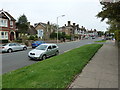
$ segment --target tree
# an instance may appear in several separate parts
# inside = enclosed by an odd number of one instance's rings
[[[100,31],[98,31],[98,35],[100,38],[103,34],[104,36],[104,32]]]
[[[18,18],[18,23],[17,21],[16,25],[18,29],[18,32],[21,33],[26,34],[29,27],[28,26],[28,22],[27,18],[24,14],[22,15]]]
[[[111,21],[113,21],[120,22],[120,0],[119,2],[113,3],[106,3],[108,4],[104,3],[103,4],[102,11],[97,14],[97,17],[102,18],[101,21],[105,20],[106,18]]]
[[[108,19],[107,24],[109,24],[110,25],[108,29],[109,32],[115,33],[115,37],[117,41],[120,41],[120,37],[117,36],[120,36],[120,0],[119,2],[111,3],[103,3],[102,11],[97,14],[97,17],[102,19],[100,20],[103,21],[106,19]]]

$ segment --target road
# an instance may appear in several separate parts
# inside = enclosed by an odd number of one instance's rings
[[[22,67],[27,66],[31,64],[33,64],[39,61],[29,60],[28,56],[27,58],[28,52],[32,49],[29,49],[25,51],[11,52],[13,53],[6,53],[2,54],[2,73],[5,73],[10,71],[15,70]],[[90,44],[94,43],[95,40],[99,40],[98,39],[95,39],[91,40],[85,40],[77,41],[69,42],[56,44],[59,46],[60,54],[61,54],[75,48],[88,44]]]

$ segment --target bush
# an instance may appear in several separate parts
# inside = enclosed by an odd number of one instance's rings
[[[120,41],[120,30],[116,30],[115,33],[115,39],[118,41]]]
[[[21,43],[22,43],[22,40],[17,40],[14,42]]]
[[[28,39],[29,40],[35,40],[35,36],[31,35]]]
[[[0,43],[8,43],[8,40],[0,40]]]
[[[71,38],[71,36],[69,35],[64,36],[66,37],[66,39],[70,40]]]
[[[51,33],[50,36],[51,39],[53,39],[57,37],[57,33]]]

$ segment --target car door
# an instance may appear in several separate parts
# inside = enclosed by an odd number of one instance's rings
[[[51,44],[50,46],[48,46],[46,54],[48,55],[46,56],[51,56],[53,53]]]
[[[52,53],[55,54],[56,54],[57,48],[56,50],[57,46],[56,45],[52,45]]]
[[[10,43],[9,45],[9,49],[10,48],[14,51],[18,50],[17,49],[15,43]]]
[[[17,51],[18,50],[22,50],[23,49],[20,44],[16,43],[15,43]]]

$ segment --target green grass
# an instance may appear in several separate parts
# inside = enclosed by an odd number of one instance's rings
[[[80,73],[84,67],[93,56],[98,50],[102,45],[98,44],[88,44],[90,45],[86,45],[79,48],[77,48],[65,53],[58,56],[53,57],[43,61],[38,62],[29,66],[27,66],[17,70],[4,74],[3,75],[2,79],[4,80],[2,82],[3,88],[65,88],[70,84],[74,77],[76,75]]]
[[[94,41],[97,42],[106,42],[106,40],[102,40],[100,41]]]

